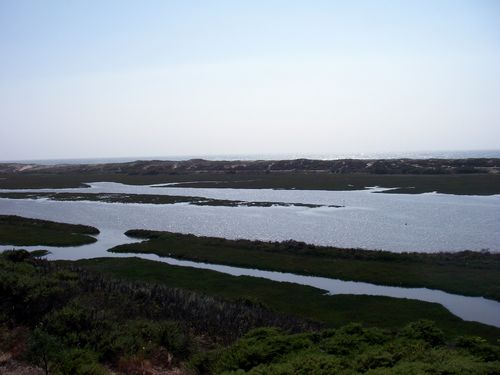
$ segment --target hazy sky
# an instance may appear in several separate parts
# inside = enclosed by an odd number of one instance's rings
[[[0,0],[0,160],[21,159],[125,156],[284,153],[320,153],[500,148],[500,1],[460,0],[342,1],[272,1],[188,1],[108,1],[48,1]]]

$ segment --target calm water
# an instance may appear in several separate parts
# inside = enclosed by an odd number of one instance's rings
[[[500,196],[460,196],[440,194],[423,194],[417,195],[376,193],[369,191],[320,191],[253,189],[210,189],[138,186],[132,186],[115,183],[94,183],[90,189],[63,189],[59,191],[190,195],[224,199],[255,201],[276,201],[346,206],[344,208],[264,207],[219,207],[182,204],[166,205],[138,204],[112,204],[96,202],[59,202],[43,200],[12,200],[0,199],[0,212],[59,221],[92,225],[104,231],[122,232],[135,228],[144,229],[165,230],[211,236],[268,240],[284,240],[293,239],[315,244],[388,250],[396,252],[409,251],[423,251],[427,252],[489,249],[493,251],[500,251]]]
[[[484,248],[500,250],[500,196],[458,196],[438,194],[409,195],[376,193],[372,191],[309,191],[254,189],[209,189],[138,186],[131,186],[114,183],[94,183],[90,189],[62,189],[58,191],[191,195],[225,199],[345,205],[345,208],[261,207],[218,207],[183,204],[165,205],[139,204],[115,204],[96,202],[61,202],[45,200],[16,200],[0,199],[0,213],[95,226],[101,230],[97,243],[74,248],[51,248],[50,259],[77,259],[107,256],[130,256],[130,254],[112,254],[105,250],[118,244],[135,241],[123,235],[126,230],[136,228],[163,230],[231,238],[243,238],[269,240],[295,239],[317,244],[399,251],[453,251],[467,249],[479,250]],[[179,265],[210,269],[234,275],[246,275],[266,278],[271,280],[292,282],[319,288],[333,294],[366,294],[415,299],[440,303],[456,315],[466,320],[472,320],[500,327],[500,303],[478,297],[466,297],[423,288],[400,288],[306,276],[184,261],[144,254],[132,254],[140,257]]]

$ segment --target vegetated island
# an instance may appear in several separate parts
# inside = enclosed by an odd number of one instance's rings
[[[360,281],[386,285],[410,287],[425,287],[470,296],[482,296],[500,301],[500,253],[480,252],[471,251],[434,253],[403,253],[358,249],[346,249],[313,245],[291,240],[280,242],[270,242],[246,240],[234,240],[160,231],[140,230],[128,230],[125,235],[145,241],[120,245],[108,250],[112,252],[131,253],[151,253],[166,257],[251,268],[325,277],[353,281]]]
[[[35,246],[39,245],[50,246],[76,246],[94,243],[98,240],[93,236],[99,234],[99,229],[90,226],[77,224],[69,224],[37,219],[28,218],[12,215],[0,215],[0,244],[4,245],[25,246]]]
[[[107,193],[75,193],[27,192],[11,192],[7,193],[0,193],[0,198],[15,199],[40,199],[42,198],[57,201],[94,201],[112,203],[130,203],[153,204],[168,204],[185,203],[201,206],[251,207],[270,207],[274,206],[291,207],[295,207],[318,208],[322,207],[337,208],[344,207],[339,205],[325,205],[301,203],[247,201],[229,200],[192,196],[159,195],[145,194]]]
[[[468,159],[365,159],[315,160],[305,159],[283,160],[229,161],[213,161],[198,159],[179,161],[137,161],[128,163],[39,165],[35,164],[5,163],[0,165],[0,188],[51,188],[84,187],[87,182],[109,181],[130,184],[143,184],[180,183],[171,187],[242,188],[257,188],[323,190],[358,190],[373,186],[388,188],[395,188],[382,193],[421,193],[437,191],[441,193],[485,195],[500,194],[500,158],[472,158]]]
[[[325,295],[322,289],[288,283],[283,283],[252,277],[236,277],[217,272],[187,267],[171,266],[163,263],[134,258],[98,258],[73,262],[57,262],[71,265],[76,264],[81,267],[100,273],[104,273],[129,280],[144,281],[166,284],[173,287],[196,291],[232,300],[255,303],[270,306],[273,310],[334,326],[355,321],[388,328],[401,327],[409,322],[422,318],[433,319],[449,334],[473,332],[482,336],[489,337],[482,329],[485,325],[477,323],[464,322],[450,313],[440,305],[419,301],[373,296],[333,296]],[[39,242],[44,246],[61,240],[66,234],[61,231],[51,233],[51,237],[42,237]],[[24,218],[15,218],[25,221],[25,226],[36,226],[36,221]],[[30,253],[30,257],[45,255],[37,251]],[[301,299],[306,304],[297,304],[297,298]],[[388,311],[382,314],[383,309]]]
[[[324,296],[314,288],[247,277],[236,277],[205,270],[197,270],[138,259],[95,259],[72,262],[51,262],[35,259],[27,251],[7,251],[0,255],[0,350],[8,361],[26,361],[51,374],[87,374],[92,375],[145,373],[208,374],[283,374],[308,373],[322,375],[337,373],[361,374],[366,373],[450,372],[493,373],[500,371],[500,349],[495,342],[500,336],[500,329],[460,320],[436,304],[407,300],[361,296]],[[327,323],[315,322],[301,316],[300,311],[310,315],[324,316]],[[344,325],[342,317],[349,322],[358,319],[363,314],[372,323]],[[404,322],[413,316],[438,318],[436,325],[427,320]],[[342,315],[342,307],[351,309],[352,315]],[[374,319],[384,323],[383,327],[373,327]],[[256,301],[250,296],[258,294],[261,299]],[[272,305],[266,306],[261,300],[269,301]],[[297,314],[285,314],[286,309]]]

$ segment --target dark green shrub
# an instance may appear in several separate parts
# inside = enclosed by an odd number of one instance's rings
[[[55,369],[55,374],[65,375],[69,374],[74,375],[104,375],[109,374],[107,370],[97,362],[97,355],[89,350],[81,349],[71,349],[62,352],[59,357],[59,359]]]
[[[479,337],[469,336],[463,336],[458,338],[456,344],[457,347],[465,349],[472,354],[481,358],[486,361],[500,361],[500,347],[491,345],[485,340]]]
[[[93,347],[96,345],[95,338],[96,331],[103,332],[107,330],[107,319],[98,311],[86,308],[76,303],[71,303],[59,310],[53,312],[45,317],[43,321],[46,330],[52,334],[58,337],[68,346],[81,347],[89,346]]]
[[[62,345],[56,337],[50,335],[41,329],[38,328],[33,331],[28,343],[28,350],[26,354],[27,360],[37,366],[42,368],[46,375],[48,375],[60,360]]]
[[[186,365],[186,368],[195,374],[202,375],[208,375],[213,373],[213,368],[216,362],[220,356],[220,350],[209,350],[211,351],[200,352],[194,353]]]
[[[352,323],[331,332],[331,334],[320,342],[320,347],[326,352],[330,354],[343,355],[347,355],[358,352],[368,345],[382,343],[388,340],[388,335],[382,330],[374,328],[365,329],[359,324]]]
[[[1,253],[2,257],[3,257],[8,260],[14,262],[22,262],[32,257],[31,253],[26,250],[22,249],[16,250],[12,249],[14,250],[6,250]]]
[[[420,340],[424,341],[432,346],[444,345],[444,333],[438,328],[436,326],[434,322],[427,320],[419,320],[419,321],[410,323],[403,329],[401,333],[403,337]]]
[[[186,359],[190,355],[193,348],[193,344],[190,336],[185,333],[179,326],[176,322],[159,322],[159,331],[158,344],[165,348],[177,358],[180,359]]]
[[[251,331],[230,348],[232,350],[223,351],[220,359],[215,366],[216,372],[220,369],[236,370],[240,369],[244,370],[248,370],[262,363],[270,363],[276,359],[296,351],[312,346],[313,342],[304,334],[287,335],[276,329],[270,328],[262,328]]]
[[[383,367],[385,368],[392,367],[397,361],[397,357],[391,353],[387,352],[383,348],[375,347],[374,349],[368,350],[363,353],[356,358],[356,366],[357,370],[361,372],[365,372],[369,370]]]
[[[0,267],[2,271],[0,274],[0,310],[7,314],[7,318],[15,324],[25,324],[33,327],[46,314],[52,310],[63,305],[74,292],[75,284],[66,282],[58,279],[52,275],[37,273],[36,269],[33,265],[23,262],[19,263],[5,262],[0,261]]]

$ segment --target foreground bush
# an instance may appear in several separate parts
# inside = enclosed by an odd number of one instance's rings
[[[351,324],[336,329],[320,330],[315,324],[275,313],[248,301],[229,302],[182,290],[151,284],[126,282],[103,277],[77,269],[33,258],[29,253],[20,251],[0,254],[0,352],[8,352],[14,358],[32,363],[50,375],[105,375],[112,369],[114,373],[131,375],[164,373],[173,368],[186,368],[186,374],[297,374],[500,374],[500,348],[478,337],[461,337],[453,342],[447,342],[442,331],[431,322],[423,320],[411,323],[397,332]]]
[[[15,327],[27,327],[21,332],[27,332],[17,356],[33,363],[48,373],[99,375],[106,372],[100,364],[104,363],[113,368],[122,368],[123,372],[134,373],[130,369],[151,366],[166,368],[179,365],[204,348],[231,342],[250,330],[260,326],[273,325],[289,330],[299,330],[314,327],[308,322],[273,312],[260,305],[244,302],[231,302],[188,291],[150,284],[117,280],[90,273],[77,268],[68,267],[37,259],[24,250],[6,252],[0,255],[0,325],[7,333],[1,335],[7,337],[14,337]],[[11,352],[11,345],[1,344],[0,349]]]
[[[277,329],[260,329],[250,332],[233,345],[221,350],[217,355],[212,354],[203,361],[198,358],[192,359],[191,367],[200,373],[212,373],[228,375],[245,374],[259,375],[310,374],[321,375],[342,374],[500,374],[500,354],[499,347],[488,344],[483,340],[476,338],[460,338],[457,342],[446,344],[442,338],[444,334],[429,321],[419,321],[410,324],[398,332],[385,331],[375,328],[364,328],[356,323],[333,330],[329,330],[312,333],[288,334]]]

